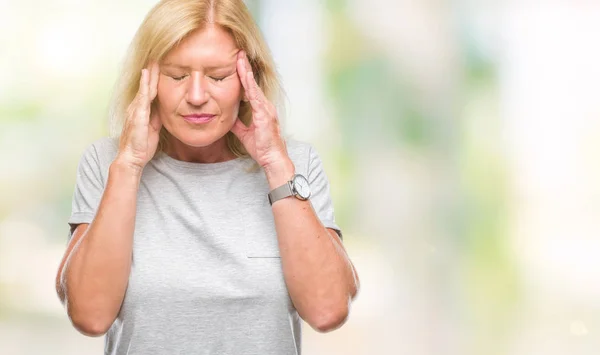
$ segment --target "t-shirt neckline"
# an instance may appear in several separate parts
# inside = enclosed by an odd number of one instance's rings
[[[221,162],[209,163],[205,163],[189,162],[175,159],[162,151],[157,154],[157,159],[164,161],[168,165],[173,168],[179,170],[191,171],[214,172],[226,170],[239,166],[250,158],[245,157],[237,157],[233,159]]]

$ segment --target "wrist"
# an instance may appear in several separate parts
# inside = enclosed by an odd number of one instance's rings
[[[141,170],[119,161],[113,161],[109,167],[108,172],[108,178],[106,188],[106,190],[118,195],[126,199],[137,195],[141,180]]]
[[[109,169],[110,173],[120,175],[125,175],[130,176],[139,180],[141,177],[143,171],[143,167],[129,161],[120,156],[117,156],[110,165]]]
[[[295,167],[292,161],[288,158],[279,161],[275,163],[263,167],[270,189],[276,188],[288,182],[292,178],[295,173]]]

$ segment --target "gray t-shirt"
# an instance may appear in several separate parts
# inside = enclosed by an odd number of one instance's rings
[[[161,152],[144,169],[137,197],[137,208],[133,246],[133,260],[128,286],[120,312],[105,338],[105,354],[130,355],[146,354],[281,355],[301,354],[301,321],[289,297],[283,276],[273,216],[267,197],[269,188],[263,169],[249,171],[254,161],[242,158],[219,163],[203,164],[178,161]],[[69,224],[71,228],[81,223],[90,223],[94,217],[106,184],[109,166],[116,156],[118,143],[116,139],[104,138],[89,145],[79,162]],[[298,173],[308,177],[312,194],[310,201],[323,224],[340,232],[335,222],[328,181],[318,155],[309,144],[288,140],[287,149]]]

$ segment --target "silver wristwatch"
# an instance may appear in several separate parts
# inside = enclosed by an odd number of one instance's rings
[[[307,179],[303,176],[299,174],[295,174],[290,181],[281,186],[276,188],[269,192],[268,197],[270,205],[279,200],[290,196],[294,196],[301,200],[306,200],[310,197],[311,193],[309,183]]]

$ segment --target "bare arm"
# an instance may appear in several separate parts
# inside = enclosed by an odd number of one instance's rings
[[[57,292],[74,326],[81,332],[87,335],[96,336],[104,334],[115,320],[122,304],[130,275],[137,199],[137,194],[143,169],[156,151],[162,124],[155,113],[151,111],[151,102],[156,97],[159,71],[157,63],[151,63],[150,68],[142,70],[138,94],[129,107],[129,114],[122,131],[119,144],[119,152],[109,168],[108,179],[93,220],[89,225],[81,224],[77,228],[61,262],[56,279]]]
[[[292,197],[276,201],[272,206],[278,239],[284,276],[290,296],[300,316],[315,329],[322,332],[333,330],[342,325],[348,316],[350,303],[357,293],[359,288],[358,276],[336,232],[323,226],[309,201],[302,201]],[[284,184],[294,172],[293,164],[289,161],[278,170],[265,170],[271,189]]]
[[[355,270],[335,232],[324,227],[309,201],[302,201],[292,197],[276,201],[272,207],[279,246],[285,282],[292,301],[300,316],[313,328],[322,332],[332,330],[340,326],[347,318],[351,301],[358,292],[359,282]],[[252,66],[245,51],[239,51],[237,64],[238,74],[245,91],[245,97],[252,107],[252,121],[247,125],[238,119],[231,130],[240,140],[248,152],[264,170],[271,189],[281,186],[291,178],[294,172],[294,165],[288,155],[280,130],[276,107],[265,96],[255,79]]]
[[[79,331],[87,335],[96,336],[104,334],[116,318],[122,303],[130,274],[134,225],[135,225],[136,197],[139,184],[139,173],[124,164],[114,161],[109,170],[108,181],[95,218],[90,225],[82,224],[78,226],[65,253],[57,274],[57,292],[66,309],[73,324]]]

